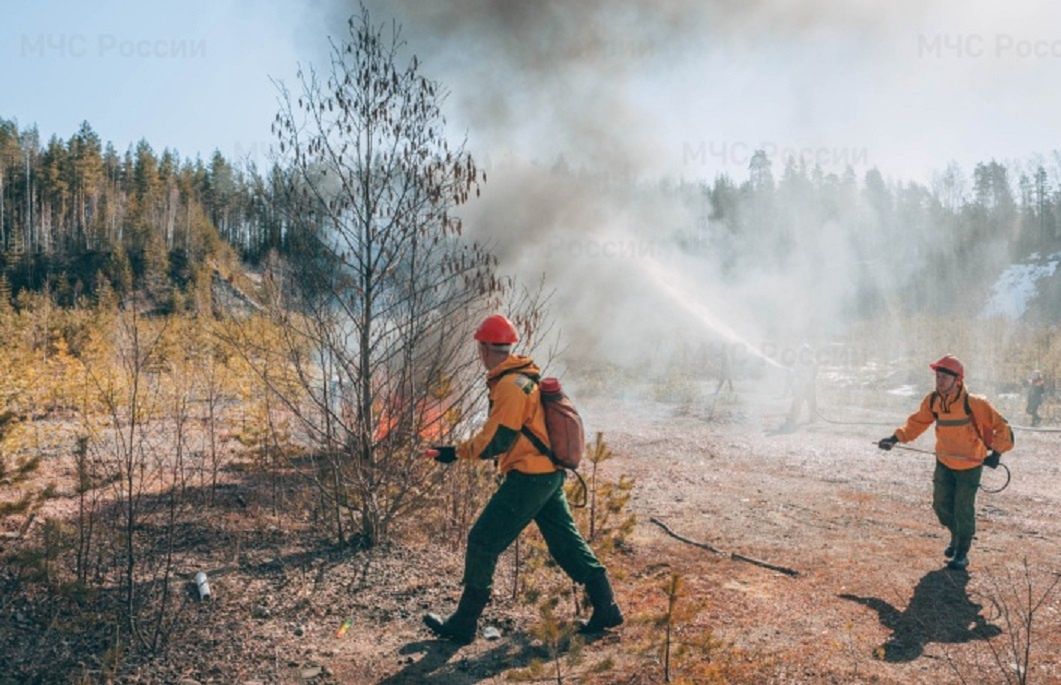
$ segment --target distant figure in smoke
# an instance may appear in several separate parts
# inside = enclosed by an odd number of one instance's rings
[[[724,387],[728,387],[730,393],[734,392],[734,388],[731,376],[730,363],[730,353],[728,343],[723,343],[721,346],[719,366],[719,378],[718,385],[714,393],[716,395],[720,395]]]
[[[813,423],[817,415],[816,392],[816,386],[817,366],[813,350],[810,345],[805,344],[800,347],[794,364],[790,370],[790,380],[793,396],[792,403],[783,430],[795,430],[803,405],[807,405],[808,415],[808,423]]]
[[[1038,411],[1043,401],[1045,392],[1045,381],[1041,372],[1035,369],[1029,379],[1029,389],[1027,401],[1026,413],[1031,416],[1031,425],[1036,426],[1040,425],[1041,421]]]
[[[934,423],[936,436],[933,508],[939,520],[951,533],[950,542],[944,551],[950,569],[963,570],[969,565],[967,556],[975,531],[975,500],[984,465],[997,469],[1001,454],[1013,448],[1013,433],[1007,422],[984,397],[970,394],[964,386],[964,367],[953,355],[947,355],[929,366],[935,373],[936,389],[924,398],[917,412],[909,416],[904,425],[877,443],[881,450],[891,450],[897,443],[913,441]]]

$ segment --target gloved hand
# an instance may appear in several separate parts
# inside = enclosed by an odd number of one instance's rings
[[[436,445],[425,450],[423,456],[427,458],[431,458],[440,463],[447,464],[451,463],[457,459],[456,451],[454,446],[446,446]]]
[[[878,443],[878,447],[883,450],[888,451],[892,449],[899,441],[898,437],[893,434],[893,435],[880,440]]]
[[[1001,455],[998,451],[992,450],[989,454],[985,459],[983,463],[986,466],[992,469],[996,469],[1000,463],[1000,459]]]

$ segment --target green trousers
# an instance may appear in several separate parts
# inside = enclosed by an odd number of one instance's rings
[[[937,461],[933,478],[934,489],[933,496],[933,508],[941,524],[948,528],[955,540],[958,552],[967,552],[975,532],[975,500],[982,473],[982,466],[966,470],[954,470]]]
[[[510,471],[477,519],[469,534],[463,583],[468,587],[484,590],[490,589],[498,558],[532,520],[536,523],[553,558],[574,582],[583,583],[604,569],[577,529],[563,490],[564,475],[562,471],[547,474],[531,475]]]

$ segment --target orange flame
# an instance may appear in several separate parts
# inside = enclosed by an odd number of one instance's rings
[[[431,398],[420,401],[414,416],[415,423],[420,426],[418,434],[424,441],[437,443],[445,439],[452,428],[459,420],[460,414],[459,408],[456,403],[444,398],[439,399]],[[403,408],[399,405],[393,411],[384,408],[380,413],[376,428],[373,435],[373,440],[379,442],[387,438],[397,426],[403,413]]]

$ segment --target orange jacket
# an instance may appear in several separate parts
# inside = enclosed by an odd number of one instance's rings
[[[953,470],[968,470],[981,465],[989,450],[995,450],[1001,453],[1010,450],[1013,445],[1013,434],[1007,422],[990,404],[984,397],[969,393],[962,384],[952,398],[942,398],[934,391],[924,398],[917,412],[909,416],[905,424],[894,433],[904,443],[912,441],[922,434],[931,424],[935,423],[936,441],[935,451],[939,461]],[[967,405],[972,415],[965,411]]]
[[[548,456],[541,454],[521,432],[521,428],[525,425],[548,446],[549,442],[537,383],[527,376],[539,377],[540,371],[529,357],[511,355],[487,374],[490,406],[487,421],[479,432],[468,441],[458,444],[456,448],[458,457],[465,459],[498,459],[498,467],[503,474],[513,470],[528,474],[552,473],[558,469]]]

